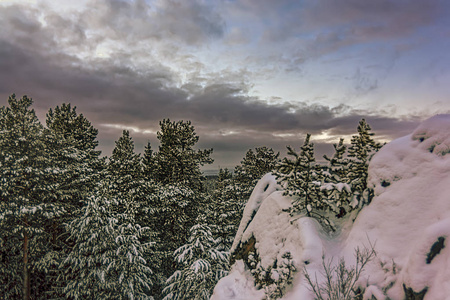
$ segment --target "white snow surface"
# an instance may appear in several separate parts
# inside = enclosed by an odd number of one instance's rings
[[[314,299],[304,279],[303,268],[313,277],[317,276],[319,282],[324,279],[321,275],[322,256],[335,262],[344,257],[348,267],[355,264],[354,250],[374,247],[377,255],[366,267],[358,283],[365,289],[364,299],[383,299],[402,300],[404,296],[403,285],[417,292],[427,289],[424,300],[450,299],[450,115],[438,115],[423,122],[412,134],[393,141],[382,148],[371,160],[369,168],[369,186],[374,188],[375,196],[371,203],[361,210],[355,221],[350,216],[344,223],[338,233],[332,236],[325,234],[316,221],[305,217],[293,219],[283,210],[289,207],[291,199],[282,195],[282,189],[271,174],[267,174],[257,185],[248,202],[232,250],[252,236],[257,240],[255,246],[263,266],[269,266],[286,252],[291,252],[297,271],[292,285],[282,299],[288,300],[301,299]],[[261,299],[265,296],[254,287],[252,276],[242,261],[237,261],[228,276],[220,280],[215,289],[212,299],[217,300],[246,299]],[[431,250],[440,241],[445,247],[430,257]]]
[[[257,290],[254,285],[254,281],[251,274],[246,268],[243,261],[239,259],[233,266],[228,276],[221,279],[217,284],[215,288],[214,293],[211,298],[211,300],[229,299],[240,300],[248,300],[252,299],[257,300],[264,298],[264,292],[261,290]]]

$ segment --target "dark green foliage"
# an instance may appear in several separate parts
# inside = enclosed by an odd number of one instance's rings
[[[64,263],[68,280],[63,292],[68,296],[77,299],[91,298],[126,299],[148,299],[151,292],[152,272],[146,259],[151,256],[150,248],[151,244],[151,229],[141,225],[145,219],[143,208],[148,202],[148,184],[143,180],[141,158],[139,154],[134,153],[134,144],[128,131],[123,131],[122,135],[116,142],[116,146],[107,164],[107,169],[92,196],[88,197],[79,217],[69,223],[68,227],[74,246]]]
[[[339,144],[334,144],[335,154],[330,158],[325,155],[324,158],[329,162],[322,174],[322,181],[321,189],[323,201],[325,201],[327,205],[335,214],[337,218],[342,218],[353,209],[350,202],[352,198],[352,192],[349,184],[350,180],[348,177],[348,168],[349,160],[345,157],[346,147],[343,143],[344,139],[340,138]]]
[[[153,180],[156,170],[154,153],[149,142],[145,147],[142,161],[143,167],[143,175],[146,180]]]
[[[227,168],[223,169],[221,168],[219,171],[217,179],[218,186],[223,186],[225,181],[233,178],[233,174]]]
[[[114,196],[115,191],[111,181],[107,178],[101,184],[96,194],[88,198],[80,216],[68,225],[68,229],[74,242],[74,246],[63,265],[64,269],[70,276],[64,291],[67,297],[75,299],[148,299],[152,283],[150,279],[152,272],[145,259],[152,243],[141,243],[142,238],[148,234],[149,228],[141,226],[135,223],[135,211],[126,203],[128,199]]]
[[[61,134],[64,139],[73,140],[73,145],[76,149],[83,150],[90,150],[92,156],[99,156],[101,151],[93,151],[98,145],[98,141],[96,140],[98,132],[92,125],[83,115],[76,112],[76,107],[72,108],[70,104],[62,104],[61,107],[57,106],[52,110],[51,108],[47,114],[46,124],[48,129],[55,134]]]
[[[430,264],[435,257],[441,252],[441,250],[445,248],[445,237],[438,237],[437,241],[432,245],[428,254],[427,253],[426,263],[429,264]]]
[[[237,231],[245,204],[248,199],[246,190],[245,192],[231,176],[228,170],[221,170],[217,183],[217,187],[211,196],[210,207],[211,205],[210,213],[211,225],[213,233],[217,240],[219,249],[226,250],[230,249]]]
[[[228,253],[239,224],[244,207],[256,184],[263,175],[274,170],[287,195],[294,199],[290,214],[295,217],[303,214],[317,218],[333,230],[330,213],[339,218],[370,201],[371,190],[367,186],[367,168],[369,160],[381,146],[372,139],[369,126],[362,120],[358,127],[358,135],[353,137],[346,157],[343,139],[335,147],[334,157],[326,158],[328,166],[320,166],[315,162],[313,145],[308,134],[299,152],[288,146],[288,157],[278,163],[278,154],[266,146],[249,150],[233,174],[228,170],[221,170],[213,190],[206,190],[200,167],[211,162],[212,149],[198,150],[194,149],[199,139],[190,121],[173,122],[167,119],[160,122],[161,129],[157,136],[161,144],[155,153],[148,143],[142,156],[134,152],[134,144],[128,131],[123,131],[110,158],[101,158],[97,149],[97,131],[85,117],[68,103],[49,110],[44,128],[31,108],[32,100],[25,96],[18,100],[13,94],[9,99],[9,106],[0,108],[0,271],[1,297],[7,299],[58,299],[67,298],[147,299],[152,295],[159,300],[167,279],[166,294],[175,299],[208,299],[218,279],[225,274],[228,267]],[[278,275],[262,284],[269,298],[279,298],[291,282],[294,268],[288,252],[277,264],[254,275],[261,277],[266,270]]]
[[[289,196],[293,198],[292,206],[289,213],[293,216],[298,215],[298,213],[304,213],[308,216],[316,215],[317,210],[321,210],[325,208],[321,199],[320,191],[321,179],[321,170],[319,165],[315,162],[314,151],[314,145],[310,141],[310,134],[308,134],[303,145],[298,154],[292,147],[288,146],[288,156],[283,159],[276,168],[275,174],[279,182],[285,189],[284,195]]]
[[[346,158],[346,147],[341,139],[338,144],[334,144],[335,152],[332,158],[323,156],[328,162],[328,166],[320,166],[315,162],[313,145],[310,141],[310,135],[308,134],[298,154],[288,145],[288,156],[277,165],[275,174],[279,182],[285,189],[284,195],[292,197],[292,205],[290,212],[292,216],[300,214],[315,218],[320,222],[328,227],[331,231],[335,231],[333,217],[342,218],[356,208],[361,208],[364,204],[369,203],[373,193],[367,185],[368,165],[371,158],[382,146],[372,139],[373,133],[369,133],[370,127],[363,118],[358,125],[358,135],[353,136]],[[334,216],[330,216],[330,212],[334,212]]]
[[[146,203],[144,191],[144,181],[142,175],[142,171],[141,158],[139,154],[134,153],[134,143],[131,138],[128,131],[124,130],[121,137],[116,141],[116,145],[108,162],[107,167],[108,172],[111,177],[112,184],[111,191],[114,197],[124,199],[123,203],[126,207],[120,208],[123,210],[127,210],[131,211],[135,214],[137,214],[140,207]]]
[[[156,184],[154,193],[149,200],[146,219],[151,227],[155,229],[155,235],[156,246],[154,255],[155,267],[155,288],[157,292],[161,289],[167,279],[176,270],[172,257],[175,250],[185,244],[189,236],[189,230],[194,224],[199,212],[206,210],[206,189],[203,182],[204,178],[199,167],[213,162],[211,157],[212,149],[198,150],[194,149],[199,139],[190,121],[183,121],[173,122],[167,119],[160,122],[161,129],[157,134],[160,144],[157,152],[153,152],[149,143],[145,149],[143,160],[143,174],[147,181],[154,181]]]
[[[153,170],[152,174],[155,181],[162,184],[183,184],[196,191],[203,191],[202,177],[200,166],[212,163],[213,159],[210,156],[213,150],[212,149],[198,150],[194,150],[194,147],[197,143],[199,139],[195,132],[194,126],[192,126],[190,121],[185,121],[171,122],[168,118],[160,122],[161,130],[156,134],[160,142],[159,151],[153,154],[153,159],[149,159],[152,155],[149,147],[146,156],[147,168]]]
[[[375,134],[371,132],[371,128],[365,119],[361,119],[357,128],[358,134],[352,137],[351,144],[348,150],[349,163],[348,166],[348,176],[354,197],[353,201],[355,207],[357,204],[360,208],[365,204],[369,204],[373,196],[371,190],[367,188],[368,167],[370,159],[374,156],[373,155],[383,146],[371,137]]]
[[[285,295],[287,288],[292,284],[296,270],[291,253],[287,252],[283,253],[281,259],[275,262],[273,266],[263,267],[261,264],[260,259],[255,250],[252,250],[248,256],[248,264],[251,272],[255,279],[256,287],[264,289],[266,299],[278,299]]]
[[[243,209],[255,184],[263,175],[272,170],[278,156],[274,154],[273,150],[262,146],[255,151],[249,150],[241,163],[235,170],[235,177],[228,169],[220,169],[215,188],[211,195],[206,198],[205,209],[201,211],[197,218],[202,225],[196,225],[192,227],[188,241],[175,252],[175,257],[178,262],[178,268],[168,280],[165,290],[167,299],[209,299],[212,289],[216,283],[226,272],[229,266],[228,255],[241,218]],[[185,258],[188,250],[190,257]],[[197,264],[202,266],[197,268]],[[222,253],[219,257],[218,253]]]
[[[256,150],[249,149],[241,162],[241,164],[236,167],[234,172],[235,180],[239,182],[241,185],[245,185],[253,189],[256,184],[266,173],[270,172],[274,169],[279,157],[279,153],[275,153],[272,148],[263,147],[259,147],[254,149]]]
[[[402,284],[405,295],[405,300],[422,300],[424,299],[426,294],[428,291],[428,287],[426,287],[422,290],[420,292],[416,292],[411,288],[406,287],[406,285],[404,284]]]
[[[57,184],[56,195],[56,201],[63,207],[65,212],[57,218],[53,218],[47,227],[51,234],[51,249],[45,256],[38,266],[46,275],[46,281],[52,284],[51,292],[47,292],[47,297],[64,297],[62,290],[66,279],[59,268],[59,264],[69,252],[72,243],[67,240],[69,234],[65,231],[64,224],[70,222],[77,217],[83,204],[82,200],[87,198],[95,189],[97,183],[102,176],[101,171],[104,166],[104,160],[99,158],[100,152],[95,149],[98,144],[96,139],[97,131],[83,115],[76,112],[76,108],[68,104],[63,104],[48,111],[46,121],[47,127],[44,131],[44,139],[46,147],[46,153],[50,159],[53,172],[48,180]]]
[[[226,275],[229,267],[228,252],[222,251],[216,248],[217,243],[213,237],[209,226],[204,224],[199,224],[193,226],[190,230],[190,235],[186,244],[176,250],[174,254],[176,262],[178,266],[173,275],[168,278],[166,287],[163,292],[166,295],[164,300],[175,299],[190,299],[205,300],[210,299],[214,286],[220,278]]]
[[[218,176],[216,189],[212,195],[211,202],[213,206],[211,210],[214,226],[212,226],[214,233],[223,249],[230,249],[242,216],[243,210],[257,182],[266,174],[273,170],[277,162],[279,154],[274,152],[273,149],[265,147],[258,147],[253,150],[249,149],[240,164],[235,168],[234,175],[228,169],[221,169]]]
[[[29,298],[32,292],[38,294],[43,293],[43,287],[40,280],[44,275],[33,267],[44,257],[45,253],[51,249],[50,245],[49,232],[53,220],[62,216],[66,212],[58,197],[59,183],[51,180],[54,172],[58,172],[58,168],[53,166],[51,158],[46,151],[46,146],[44,140],[44,129],[31,108],[32,100],[25,96],[17,100],[13,94],[8,101],[10,107],[3,107],[0,112],[0,164],[1,168],[0,195],[0,229],[2,233],[2,243],[5,247],[1,249],[2,260],[10,259],[12,263],[5,269],[0,270],[1,281],[5,283],[5,287],[11,287],[11,290],[5,290],[5,298],[16,298],[20,296],[18,286],[22,288],[22,298]],[[22,278],[15,287],[10,281],[20,277]]]
[[[160,280],[163,281],[173,273],[175,269],[172,256],[175,250],[186,243],[189,235],[189,228],[193,226],[199,211],[198,203],[200,202],[199,196],[188,187],[180,184],[158,186],[155,192],[152,196],[151,204],[150,221],[151,226],[155,229],[156,233],[155,241],[156,243],[154,256],[157,256],[157,260],[160,265],[153,269],[160,275]]]
[[[22,260],[23,255],[22,252],[23,240],[21,236],[6,230],[2,224],[0,239],[0,281],[1,291],[0,295],[6,299],[19,299],[22,293],[22,287],[23,289],[22,281],[23,275],[21,271],[23,269]]]

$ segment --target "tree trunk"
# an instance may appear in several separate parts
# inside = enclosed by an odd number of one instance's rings
[[[29,300],[30,298],[30,276],[29,271],[28,260],[29,244],[28,246],[29,240],[28,235],[25,231],[24,235],[23,254],[23,299],[25,300]]]

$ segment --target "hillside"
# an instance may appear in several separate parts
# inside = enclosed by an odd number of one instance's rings
[[[247,204],[232,250],[235,260],[232,271],[216,285],[212,300],[277,298],[286,299],[315,299],[314,294],[306,279],[305,273],[318,285],[326,283],[325,269],[332,270],[341,261],[346,270],[362,271],[353,288],[360,291],[360,299],[426,299],[446,299],[450,293],[450,250],[447,246],[450,229],[450,115],[439,115],[425,121],[411,134],[385,145],[372,159],[369,166],[369,186],[374,189],[375,196],[370,204],[364,207],[357,215],[350,215],[338,225],[339,230],[332,235],[323,230],[317,221],[308,217],[293,218],[284,210],[291,205],[291,199],[283,195],[283,191],[272,175],[268,174],[257,184]],[[337,273],[331,272],[330,283],[338,279]],[[270,281],[271,285],[260,286],[263,280]],[[356,254],[359,249],[359,263],[356,267]],[[366,264],[360,268],[362,260]]]

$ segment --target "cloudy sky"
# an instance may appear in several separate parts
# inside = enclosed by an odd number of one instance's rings
[[[349,0],[276,0],[166,0],[58,0],[0,0],[0,105],[6,105],[8,96],[13,93],[20,97],[25,94],[33,98],[35,109],[43,122],[48,109],[64,102],[70,102],[99,129],[100,149],[108,156],[122,130],[129,129],[136,144],[136,151],[141,153],[148,140],[157,149],[156,132],[162,119],[191,120],[200,138],[199,147],[214,148],[215,163],[211,168],[231,167],[241,160],[247,149],[266,145],[284,153],[285,144],[300,147],[307,132],[311,133],[318,153],[331,151],[331,147],[342,135],[348,142],[361,118],[367,118],[377,136],[386,141],[410,133],[421,120],[438,113],[449,113],[450,107],[450,1],[378,0],[371,1]]]

